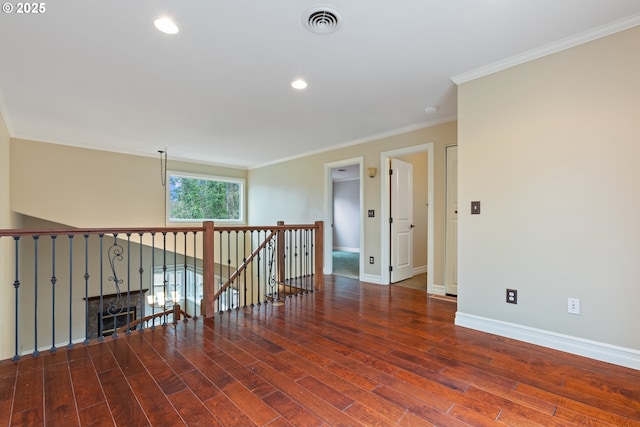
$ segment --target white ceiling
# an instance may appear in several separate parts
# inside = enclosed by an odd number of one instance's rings
[[[449,120],[456,118],[456,87],[450,78],[620,20],[637,22],[640,0],[320,0],[225,0],[58,0],[45,3],[46,11],[40,15],[0,14],[0,109],[12,137],[154,156],[166,148],[170,158],[249,168]],[[302,13],[313,6],[328,2],[341,15],[342,27],[331,35],[314,35],[302,25]],[[153,20],[161,15],[172,15],[181,31],[173,37],[156,31]],[[302,92],[289,87],[295,78],[305,78],[310,86]],[[425,114],[426,106],[437,106],[436,113]]]

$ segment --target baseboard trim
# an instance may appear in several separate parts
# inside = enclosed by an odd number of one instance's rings
[[[380,275],[376,275],[364,274],[364,273],[360,275],[360,281],[363,282],[371,283],[376,284],[383,284],[382,282],[382,278]]]
[[[640,351],[632,349],[553,332],[525,326],[497,320],[464,313],[457,311],[455,319],[456,325],[518,340],[598,360],[634,369],[640,370]]]
[[[431,288],[431,289],[427,292],[432,294],[444,296],[446,293],[446,289],[444,285],[433,284]]]
[[[425,266],[414,267],[413,270],[413,275],[417,275],[421,274],[426,273],[428,272],[428,268],[427,265],[423,265]]]

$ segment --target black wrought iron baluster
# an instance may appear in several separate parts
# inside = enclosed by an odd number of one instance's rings
[[[254,293],[255,289],[254,276],[254,262],[252,261],[250,265],[251,270],[250,273],[250,300],[251,302],[250,304],[253,308],[254,304]],[[253,254],[254,249],[253,230],[249,231],[250,237],[250,253]]]
[[[305,286],[304,288],[306,293],[309,289],[310,266],[310,252],[309,250],[310,246],[310,242],[311,230],[306,229],[305,232]]]
[[[231,250],[230,246],[231,242],[231,232],[227,230],[227,268],[227,272],[226,281],[230,280],[231,274]],[[233,283],[231,281],[225,292],[227,302],[226,306],[228,311],[231,309],[231,296],[232,292],[230,291],[233,287]]]
[[[177,323],[175,312],[175,307],[178,302],[176,300],[178,299],[177,288],[177,233],[173,232],[173,273],[173,291],[172,298],[173,306],[172,308],[174,311],[172,322],[175,324]]]
[[[237,272],[239,265],[238,260],[239,262],[239,232],[235,230],[235,267]],[[239,293],[240,288],[241,278],[239,274],[238,274],[235,280],[235,283]],[[233,308],[233,303],[235,302],[233,286],[232,286],[230,294],[231,294],[231,298],[232,306]],[[238,304],[235,305],[236,310],[239,309],[240,296],[238,296]]]
[[[57,235],[51,235],[52,247],[52,276],[51,278],[52,300],[52,347],[50,348],[50,352],[56,352],[57,350],[55,343],[55,314],[56,310],[55,299],[56,293],[55,291],[57,279],[55,273],[55,269],[56,261],[55,263],[56,255],[56,243]]]
[[[260,306],[262,302],[261,291],[262,289],[262,283],[261,278],[264,274],[261,275],[261,266],[262,254],[265,249],[260,249],[256,257],[257,273],[256,277],[257,281],[257,305]],[[260,236],[260,232],[258,229],[257,234],[257,239],[256,241],[259,245],[261,241]],[[266,232],[265,235],[266,237]]]
[[[193,284],[193,294],[194,298],[193,309],[193,319],[196,320],[198,319],[198,312],[197,308],[198,304],[197,281],[197,274],[196,276],[197,268],[197,232],[193,231],[193,279],[194,277]]]
[[[32,355],[35,357],[39,355],[38,344],[38,257],[38,246],[39,236],[33,236],[34,244],[34,304],[34,350]]]
[[[144,304],[145,300],[145,296],[143,293],[143,275],[144,271],[143,264],[143,234],[145,233],[139,232],[139,270],[138,268],[139,275],[139,305],[140,321],[138,329],[142,332],[144,331],[142,320],[145,316]],[[152,252],[154,249],[152,246]]]
[[[246,248],[246,231],[243,231],[242,238],[243,236],[242,242],[243,240],[243,256],[242,263],[245,267],[244,266],[243,288],[244,288],[243,293],[243,307],[247,307],[247,278],[248,268],[245,264],[247,259],[246,257],[247,253]]]
[[[279,299],[279,290],[277,285],[278,269],[278,262],[276,262],[276,255],[278,244],[274,244],[273,240],[269,240],[267,245],[268,267],[268,275],[266,279],[268,283],[269,290],[271,297],[273,303]]]
[[[117,321],[119,317],[124,309],[124,305],[122,298],[120,285],[122,284],[123,280],[118,277],[115,265],[116,261],[122,261],[124,248],[118,244],[117,239],[118,233],[113,233],[113,243],[108,250],[108,255],[109,263],[112,274],[108,279],[114,283],[116,297],[115,298],[115,302],[110,302],[106,312],[111,316],[113,324],[113,338],[118,338],[117,325]]]
[[[182,310],[184,310],[185,315],[183,321],[186,322],[188,321],[186,314],[188,312],[187,301],[187,288],[188,268],[187,245],[187,236],[188,238],[187,232],[183,232],[183,238],[184,242],[183,247],[184,247],[183,254],[184,267],[183,282],[182,291],[183,289],[183,300]],[[195,280],[195,268],[194,270],[194,282]]]
[[[99,237],[99,252],[100,256],[99,267],[99,272],[100,276],[99,281],[99,307],[100,305],[99,320],[100,328],[98,339],[99,343],[104,341],[104,322],[103,315],[104,311],[103,290],[103,264],[104,259],[103,242],[104,234],[100,232]]]
[[[88,329],[89,321],[89,308],[88,285],[90,276],[88,270],[89,272],[89,265],[88,256],[89,250],[88,248],[89,234],[84,234],[85,244],[85,272],[84,276],[85,284],[85,337],[84,344],[87,345],[89,341],[89,333]]]
[[[70,350],[73,346],[72,337],[72,323],[73,293],[73,241],[74,235],[70,234],[68,235],[69,243],[69,341],[67,346]]]
[[[131,281],[131,274],[130,276],[131,268],[131,233],[126,233],[127,239],[127,303],[125,308],[126,312],[126,321],[127,325],[126,336],[131,334],[130,326],[131,320],[130,316],[131,308],[131,291],[130,287]],[[140,293],[139,298],[143,297]]]
[[[156,299],[155,292],[155,250],[156,252],[155,243],[155,232],[151,232],[152,240],[151,248],[152,246],[151,255],[151,286],[150,284],[152,298],[151,296],[152,319],[151,317],[152,324],[151,329],[155,331],[155,297]]]
[[[312,277],[311,285],[311,291],[313,292],[315,287],[314,284],[316,283],[314,282],[315,276],[315,250],[316,252],[315,242],[317,229],[313,229],[311,233],[311,258],[310,256],[311,263],[311,267],[310,269]]]
[[[286,241],[288,242],[287,247],[285,251],[285,257],[288,261],[285,267],[285,273],[286,283],[284,292],[285,296],[291,293],[291,286],[293,278],[293,273],[295,266],[295,237],[294,233],[290,230],[286,230],[285,233]],[[287,284],[290,290],[285,289]]]
[[[166,240],[166,236],[167,232],[162,232],[163,238],[163,264],[162,268],[163,272],[163,309],[164,315],[162,316],[163,320],[162,326],[166,326],[167,324],[166,304],[168,293],[167,282],[168,284],[167,277],[167,255]]]
[[[12,360],[17,362],[20,358],[19,351],[19,290],[20,286],[19,273],[19,244],[20,236],[13,236],[15,249],[14,251],[15,265],[15,280],[13,285],[15,290],[15,353]]]
[[[219,269],[218,282],[216,285],[216,291],[220,290],[224,283],[222,279],[223,279],[223,253],[222,249],[223,245],[223,237],[224,233],[219,231],[219,248],[218,252],[219,256]],[[222,302],[224,301],[224,295],[220,294],[218,298],[218,302],[219,312],[222,313],[223,311],[223,306]]]

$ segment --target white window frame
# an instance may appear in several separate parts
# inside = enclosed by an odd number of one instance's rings
[[[205,221],[213,221],[217,223],[236,224],[245,224],[245,214],[246,180],[242,178],[236,178],[219,176],[202,174],[195,174],[172,171],[167,171],[166,198],[166,219],[168,223],[199,223]],[[177,177],[191,179],[213,181],[240,184],[239,219],[227,219],[207,218],[189,219],[171,218],[171,190],[170,183],[171,177]]]

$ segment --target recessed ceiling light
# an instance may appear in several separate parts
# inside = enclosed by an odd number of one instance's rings
[[[291,83],[291,86],[294,88],[299,90],[304,89],[307,87],[307,83],[303,80],[302,79],[298,79]]]
[[[434,106],[427,106],[425,109],[425,113],[427,114],[431,114],[437,111],[438,107]]]
[[[160,31],[167,34],[174,34],[178,33],[179,29],[178,27],[172,19],[167,17],[163,17],[155,20],[154,23],[155,27]]]

